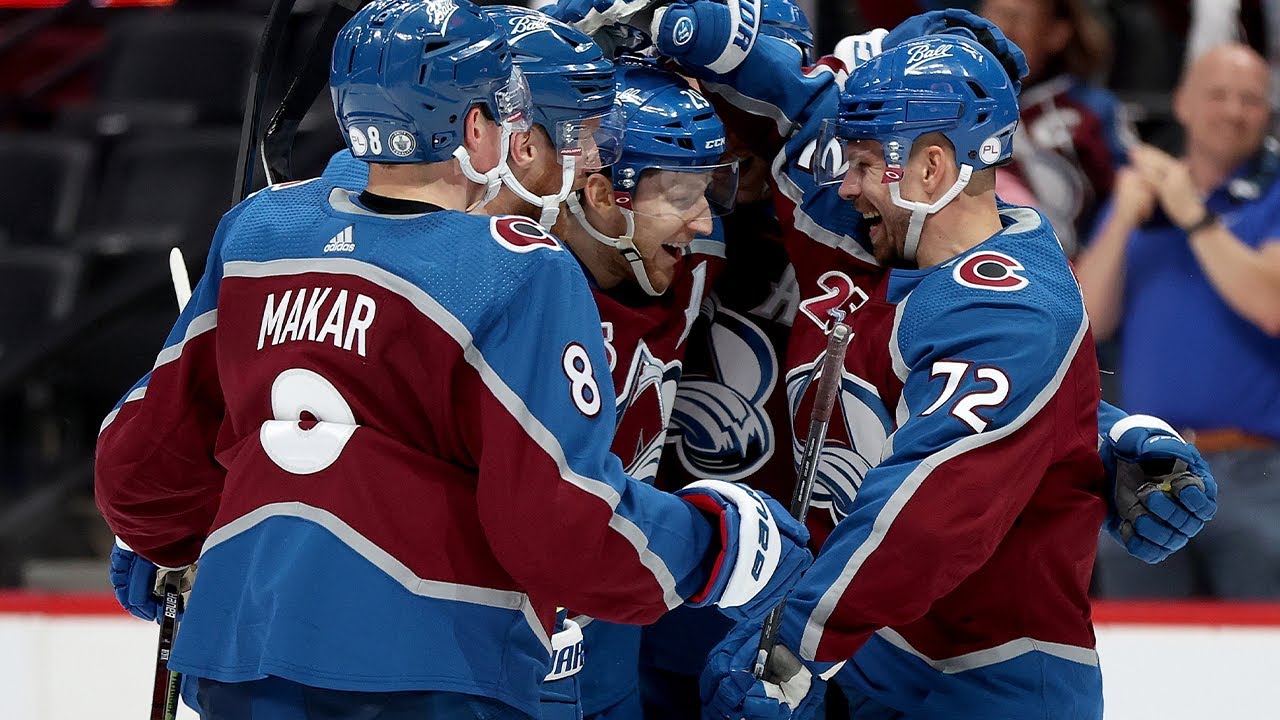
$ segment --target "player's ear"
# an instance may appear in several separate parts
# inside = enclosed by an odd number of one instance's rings
[[[534,132],[516,132],[511,134],[510,147],[508,158],[508,165],[514,169],[525,171],[536,162],[538,149],[534,140]]]
[[[500,129],[496,123],[488,117],[481,106],[477,105],[470,108],[465,115],[463,125],[463,145],[471,158],[473,166],[480,172],[484,172],[496,165],[500,136]]]
[[[948,152],[941,145],[930,143],[922,149],[921,178],[923,189],[931,195],[946,191],[951,187],[947,179],[946,169],[949,162],[953,167],[955,163],[949,159]]]
[[[612,181],[602,173],[594,173],[587,176],[583,190],[583,204],[594,210],[601,211],[611,211],[615,205],[615,199]]]

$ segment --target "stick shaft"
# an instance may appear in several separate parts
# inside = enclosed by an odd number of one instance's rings
[[[828,336],[828,344],[821,363],[809,425],[809,430],[801,460],[799,478],[792,498],[790,512],[798,520],[803,523],[809,508],[821,453],[833,409],[839,393],[846,351],[852,336],[852,330],[842,322],[835,321]],[[770,656],[776,643],[782,615],[786,602],[785,597],[766,617],[752,674],[757,678],[763,677]]]

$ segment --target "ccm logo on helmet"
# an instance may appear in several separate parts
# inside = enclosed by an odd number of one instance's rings
[[[1030,281],[1015,272],[1026,269],[1019,261],[1005,254],[993,251],[982,251],[968,257],[954,267],[953,276],[956,282],[968,287],[1001,291],[1015,291],[1026,287]]]
[[[494,217],[491,222],[492,236],[504,247],[512,252],[525,253],[540,249],[557,250],[563,250],[558,241],[542,227],[529,219],[521,217]]]

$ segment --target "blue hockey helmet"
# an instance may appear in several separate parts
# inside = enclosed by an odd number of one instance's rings
[[[542,127],[553,143],[561,169],[561,185],[558,192],[545,196],[536,195],[508,170],[504,171],[501,181],[518,197],[541,210],[540,223],[549,230],[554,224],[561,206],[571,193],[582,173],[602,169],[616,160],[621,147],[622,124],[614,105],[615,85],[613,63],[587,35],[541,12],[519,7],[500,5],[485,8],[484,12],[506,33],[513,60],[528,84],[532,100],[532,122]]]
[[[620,251],[630,264],[637,283],[648,295],[659,295],[650,282],[634,242],[635,214],[676,215],[687,221],[727,214],[732,210],[737,192],[737,161],[724,161],[727,141],[724,126],[708,100],[679,75],[659,68],[653,60],[626,56],[617,61],[616,101],[625,125],[621,155],[612,168],[612,180],[618,202],[626,221],[626,231],[621,237],[611,237],[594,228],[587,219],[575,194],[567,199],[571,211],[590,236]]]
[[[958,35],[932,35],[913,40],[886,50],[852,72],[840,96],[838,118],[827,124],[839,139],[872,139],[883,143],[887,167],[903,166],[915,140],[926,133],[942,133],[953,145],[958,166],[967,165],[976,170],[1003,164],[1011,158],[1013,137],[1020,110],[1011,80],[998,60],[978,42]]]
[[[760,33],[781,39],[798,48],[801,52],[803,65],[810,65],[815,45],[812,28],[802,8],[792,0],[763,0],[761,14]]]
[[[903,253],[905,258],[912,261],[925,218],[950,202],[965,188],[973,171],[1001,165],[1011,159],[1013,138],[1018,121],[1019,109],[1014,84],[997,58],[977,41],[954,34],[924,36],[886,50],[852,71],[841,94],[837,119],[823,121],[813,167],[819,184],[840,182],[848,168],[845,160],[848,141],[871,140],[881,143],[886,168],[884,177],[895,205],[913,211]],[[952,145],[960,175],[950,190],[931,204],[902,199],[899,180],[915,140],[928,133],[941,133]]]
[[[355,14],[335,40],[330,73],[332,97],[338,121],[353,156],[370,162],[385,163],[440,162],[455,156],[462,144],[464,118],[472,106],[479,105],[507,131],[527,130],[530,104],[527,87],[513,66],[505,32],[468,0],[375,0]]]
[[[620,127],[614,110],[615,76],[613,63],[589,37],[580,31],[541,12],[509,5],[484,7],[483,12],[507,33],[513,62],[519,67],[529,87],[533,102],[532,122],[545,130],[560,153],[578,155],[587,169],[595,169],[612,164],[620,148]],[[593,133],[596,141],[591,152],[583,152],[584,140],[589,140]],[[597,118],[599,123],[583,124]]]
[[[627,193],[634,193],[645,176],[672,173],[703,176],[708,182],[704,195],[707,201],[706,211],[716,217],[732,211],[737,187],[737,163],[723,161],[727,143],[725,128],[709,101],[680,76],[659,68],[649,60],[630,59],[620,61],[617,74],[617,102],[621,109],[625,126],[622,154],[612,170],[615,189]]]

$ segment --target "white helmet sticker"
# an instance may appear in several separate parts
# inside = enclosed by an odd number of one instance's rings
[[[364,155],[368,152],[368,144],[367,139],[363,132],[353,124],[348,130],[352,152],[355,157],[360,157]]]
[[[984,140],[978,151],[979,159],[985,164],[990,165],[998,160],[1002,151],[1002,143],[997,137],[993,136]]]

